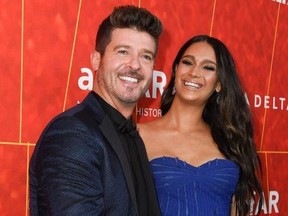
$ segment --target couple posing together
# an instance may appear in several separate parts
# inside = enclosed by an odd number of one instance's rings
[[[158,40],[163,28],[159,19],[145,9],[132,6],[119,6],[100,24],[97,34],[95,50],[91,55],[91,65],[96,74],[93,89],[80,104],[58,115],[46,126],[37,143],[30,164],[30,216],[47,215],[88,216],[97,215],[128,216],[132,215],[149,216],[166,215],[193,216],[238,215],[243,216],[249,214],[249,204],[255,193],[262,199],[262,191],[258,175],[260,165],[253,137],[253,130],[250,111],[245,99],[232,56],[224,44],[216,38],[204,35],[192,37],[181,47],[173,63],[171,79],[162,96],[161,107],[163,116],[156,120],[136,125],[131,118],[132,113],[138,100],[148,88],[151,81],[158,45]]]

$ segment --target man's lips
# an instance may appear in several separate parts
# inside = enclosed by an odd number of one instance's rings
[[[119,80],[120,78],[121,80],[133,83],[138,83],[140,80],[134,77],[128,76],[119,76]]]

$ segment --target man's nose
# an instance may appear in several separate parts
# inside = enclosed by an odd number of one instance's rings
[[[127,66],[133,70],[134,71],[138,71],[140,68],[140,64],[139,57],[137,56],[131,56],[131,57],[127,65]]]

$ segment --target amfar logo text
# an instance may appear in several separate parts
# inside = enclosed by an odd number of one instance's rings
[[[271,0],[274,2],[278,2],[279,3],[288,5],[288,1],[286,0]]]

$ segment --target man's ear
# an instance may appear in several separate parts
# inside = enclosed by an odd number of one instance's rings
[[[218,82],[215,89],[217,93],[218,91],[218,94],[221,90],[221,86],[220,82]]]
[[[99,52],[95,51],[93,51],[90,55],[90,60],[91,66],[94,71],[98,70],[100,62],[101,57]]]

